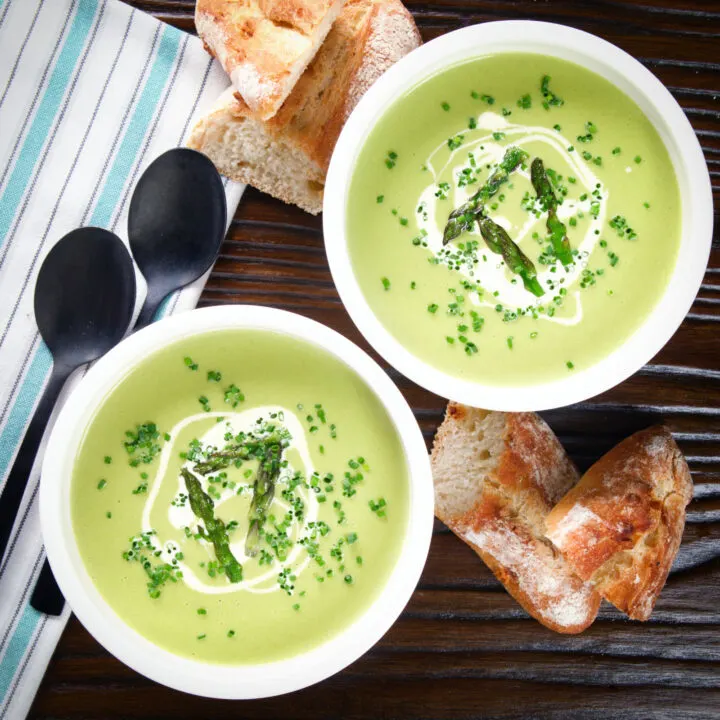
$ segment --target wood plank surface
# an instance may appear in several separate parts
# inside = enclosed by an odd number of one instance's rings
[[[254,702],[206,701],[163,688],[141,677],[107,654],[74,619],[68,625],[30,715],[37,719],[136,718],[482,718],[720,718],[720,222],[720,1],[708,0],[408,0],[425,40],[469,24],[502,19],[535,19],[564,23],[599,35],[636,56],[667,85],[689,117],[702,144],[713,180],[716,228],[711,259],[700,294],[680,330],[648,366],[620,386],[586,402],[543,414],[583,470],[625,435],[657,421],[667,422],[687,457],[696,487],[681,551],[652,619],[644,624],[628,621],[610,606],[603,605],[597,622],[581,636],[558,636],[537,624],[509,597],[480,560],[437,521],[430,555],[419,586],[400,620],[373,650],[331,680],[289,696]],[[249,189],[242,201],[200,306],[234,303],[261,304],[295,311],[335,328],[375,356],[410,401],[429,446],[444,409],[444,401],[412,384],[373,353],[350,321],[333,286],[323,246],[320,220]],[[193,0],[135,0],[132,4],[192,33]]]

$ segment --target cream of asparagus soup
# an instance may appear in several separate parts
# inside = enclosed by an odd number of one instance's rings
[[[599,362],[631,336],[660,299],[673,271],[680,242],[681,205],[678,186],[666,148],[649,120],[629,97],[603,78],[572,63],[541,55],[505,54],[485,57],[447,69],[423,82],[393,103],[370,133],[356,161],[347,202],[347,231],[350,255],[356,277],[373,312],[395,338],[420,359],[453,376],[494,385],[520,385],[552,380]]]
[[[403,448],[394,426],[377,397],[354,372],[335,357],[307,343],[272,332],[237,330],[201,334],[181,341],[146,358],[117,384],[90,422],[81,443],[72,478],[72,521],[81,557],[98,590],[119,616],[147,639],[175,653],[214,663],[242,664],[272,661],[296,655],[333,637],[367,609],[386,581],[399,555],[407,523],[409,484]]]

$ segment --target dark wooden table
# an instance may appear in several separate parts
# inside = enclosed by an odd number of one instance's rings
[[[419,586],[402,617],[374,649],[332,680],[285,697],[251,702],[208,701],[169,690],[139,676],[106,653],[73,618],[69,624],[38,695],[30,717],[43,718],[396,718],[705,718],[720,716],[720,275],[720,232],[716,232],[709,266],[701,292],[680,330],[647,367],[622,385],[586,403],[543,414],[583,469],[622,437],[655,421],[669,424],[689,462],[696,489],[679,558],[649,623],[631,623],[605,604],[595,625],[578,637],[553,634],[525,615],[473,553],[438,522],[428,561]],[[466,25],[500,19],[542,19],[567,24],[599,35],[635,55],[668,86],[689,117],[703,146],[715,187],[717,227],[720,192],[720,0],[411,0],[410,5],[425,40]],[[329,325],[369,350],[347,315],[330,279],[319,220],[250,189],[243,199],[200,305],[255,303],[292,310]],[[445,402],[390,371],[412,406],[430,446]],[[136,0],[132,3],[185,30],[193,31],[193,0]]]

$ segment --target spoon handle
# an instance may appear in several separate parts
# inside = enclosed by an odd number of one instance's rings
[[[64,606],[64,597],[52,573],[48,560],[46,558],[37,581],[29,604],[36,610],[47,615],[58,616],[62,613]],[[159,307],[166,296],[158,297],[152,293],[148,293],[132,332],[139,330],[152,322]]]
[[[135,332],[145,327],[153,322],[155,314],[167,295],[159,295],[152,293],[152,289],[149,288],[148,294],[142,307],[140,313],[132,331]]]
[[[30,474],[46,427],[61,390],[69,376],[76,368],[55,363],[49,381],[26,432],[15,459],[14,463],[0,494],[0,572],[3,566],[3,559]]]

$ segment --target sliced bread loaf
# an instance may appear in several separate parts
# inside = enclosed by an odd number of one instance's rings
[[[600,601],[599,595],[573,572],[560,554],[544,536],[545,519],[553,506],[578,480],[577,471],[552,431],[540,417],[533,413],[499,413],[472,408],[450,402],[445,419],[437,433],[432,453],[432,463],[437,515],[451,530],[476,551],[506,588],[527,612],[549,628],[562,633],[579,633],[593,623]]]
[[[197,32],[204,42],[207,50],[217,58],[229,76],[235,88],[252,112],[261,119],[268,119],[277,112],[320,47],[342,7],[343,0],[197,0],[195,18]]]
[[[222,174],[236,181],[247,183],[286,202],[294,204],[313,214],[321,212],[325,176],[333,149],[347,117],[371,84],[394,63],[420,44],[421,40],[413,19],[399,0],[348,0],[321,49],[277,114],[265,123],[257,118],[245,102],[230,90],[221,97],[214,108],[192,131],[188,145],[206,154]]]
[[[607,600],[636,620],[647,620],[664,585],[680,544],[685,521],[685,509],[692,497],[692,482],[687,463],[668,430],[663,427],[654,427],[635,434],[615,447],[592,466],[577,485],[567,493],[547,517],[547,535],[580,577],[592,583]]]

